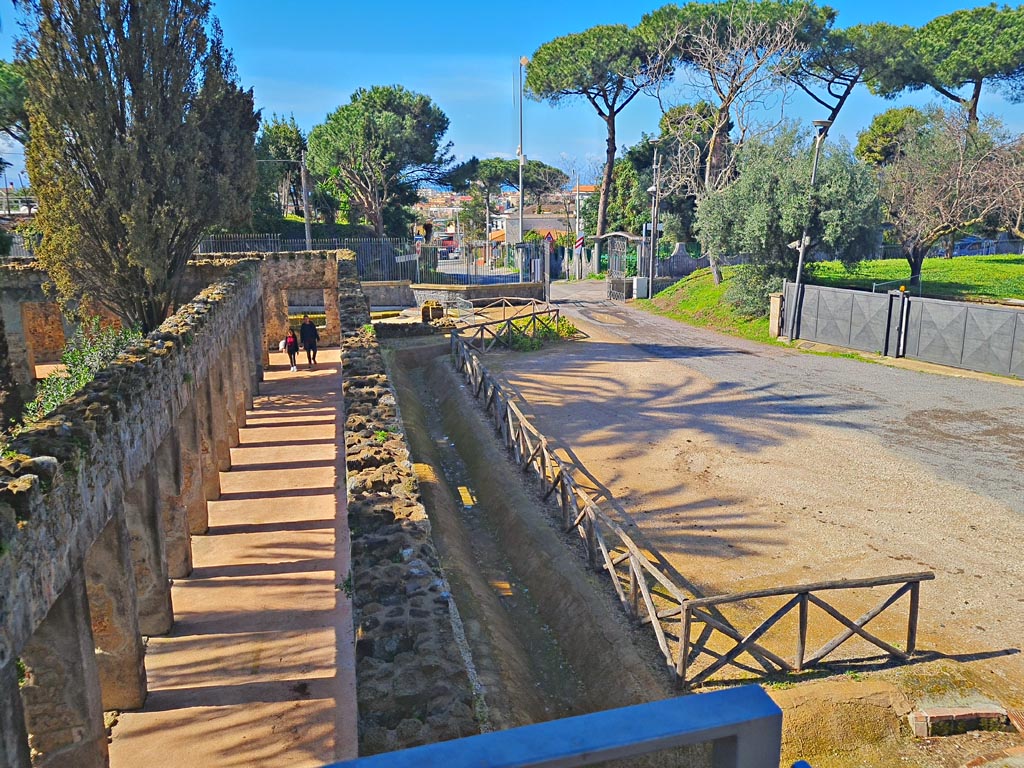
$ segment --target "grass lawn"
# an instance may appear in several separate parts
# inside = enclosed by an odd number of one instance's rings
[[[961,300],[1024,299],[1024,256],[1017,254],[925,259],[922,269],[922,296]],[[909,264],[903,259],[863,261],[847,270],[840,262],[813,262],[806,266],[806,280],[810,283],[827,286],[871,290],[874,282],[896,281],[909,278]],[[900,287],[897,283],[880,289],[886,290]]]
[[[768,337],[768,317],[751,319],[741,315],[723,299],[729,283],[737,268],[726,266],[723,270],[723,284],[715,287],[709,269],[700,270],[659,293],[651,300],[638,300],[635,305],[648,311],[690,324],[764,343],[783,343]],[[1024,255],[1005,254],[985,256],[925,259],[922,271],[923,295],[958,300],[1024,299]],[[811,283],[844,288],[871,290],[872,283],[907,278],[910,268],[904,259],[892,260],[865,261],[847,271],[840,262],[817,262],[807,265],[806,279]]]
[[[652,300],[637,300],[636,306],[655,313],[696,326],[711,328],[718,331],[764,343],[780,343],[768,336],[768,317],[750,319],[738,314],[733,307],[724,300],[724,294],[737,267],[723,267],[723,284],[715,286],[709,269],[698,271],[659,293]]]

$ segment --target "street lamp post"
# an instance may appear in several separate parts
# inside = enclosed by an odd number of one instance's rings
[[[519,188],[519,209],[518,213],[519,235],[519,243],[525,243],[524,220],[524,174],[525,156],[523,144],[523,99],[524,95],[523,80],[523,67],[528,64],[530,59],[523,55],[519,60],[519,144],[517,152],[519,163],[519,172],[518,176]],[[523,263],[525,259],[525,250],[520,248],[520,274],[523,275]]]
[[[651,216],[651,229],[648,277],[649,281],[648,292],[648,298],[653,297],[653,285],[655,266],[656,243],[660,202],[660,164],[658,155],[659,139],[653,138],[648,141],[654,146],[654,153],[652,165],[652,173],[653,183],[649,191],[652,195]]]
[[[815,141],[809,190],[809,208],[798,250],[798,260],[793,297],[793,305],[789,323],[788,333],[789,341],[793,342],[796,326],[796,319],[800,305],[800,291],[802,270],[809,238],[808,231],[812,214],[813,196],[816,180],[816,176],[821,147],[827,133],[832,124],[832,120],[813,120],[817,132]]]
[[[311,192],[310,187],[308,169],[306,163],[306,153],[303,149],[301,156],[300,171],[300,178],[302,190],[303,202],[303,209],[305,242],[307,251],[312,251],[311,209],[310,202],[310,196]]]

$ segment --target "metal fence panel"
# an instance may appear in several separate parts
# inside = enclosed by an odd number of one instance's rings
[[[1024,376],[1024,310],[902,295],[897,293],[885,294],[803,285],[801,289],[802,299],[794,335],[798,338],[861,350],[997,374]],[[784,327],[788,329],[793,309],[797,305],[793,283],[784,285],[785,311]],[[906,316],[900,314],[904,305]],[[902,337],[903,349],[898,348]]]
[[[814,326],[815,339],[822,342],[839,346],[847,346],[851,335],[850,329],[851,311],[853,303],[853,296],[845,292],[819,289],[817,288],[810,291],[818,297],[815,328]]]
[[[909,326],[910,330],[905,356],[945,365],[961,366],[967,315],[967,305],[933,300],[913,299],[909,305]]]
[[[805,284],[801,286],[802,304],[795,331],[797,338],[872,352],[885,352],[890,313],[890,297],[886,294],[874,294]],[[789,327],[790,313],[794,305],[794,284],[788,282],[785,287],[786,309],[785,328]]]
[[[849,345],[853,348],[871,352],[885,352],[887,340],[888,324],[892,301],[892,297],[888,295],[873,295],[858,293],[854,296],[851,311],[851,324]]]
[[[1010,372],[1015,328],[1018,317],[1021,313],[998,308],[978,307],[969,307],[967,315],[961,364],[965,368],[1005,373]]]
[[[607,277],[607,298],[616,301],[624,301],[627,293],[627,276],[629,268],[629,256],[628,252],[629,242],[626,237],[612,236],[607,239],[608,268]],[[633,266],[635,271],[636,256],[634,252]]]
[[[1012,375],[1024,377],[1024,312],[1018,312],[1016,318],[1014,336],[1011,346],[1011,352],[1009,372]]]

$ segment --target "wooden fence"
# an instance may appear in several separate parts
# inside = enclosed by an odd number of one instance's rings
[[[504,297],[481,307],[474,307],[473,311],[476,315],[486,317],[501,309],[502,317],[475,323],[462,330],[461,338],[463,342],[482,352],[489,351],[499,344],[511,349],[515,344],[517,338],[535,338],[540,330],[545,328],[553,330],[559,325],[560,313],[558,309],[546,303],[531,299],[525,302],[514,302]]]
[[[621,604],[633,621],[651,625],[663,657],[678,687],[699,685],[725,667],[732,666],[748,673],[765,675],[804,670],[821,662],[852,637],[862,638],[894,658],[907,660],[915,650],[921,582],[935,578],[928,572],[780,587],[711,597],[696,597],[678,585],[660,564],[664,559],[647,547],[639,545],[620,524],[601,509],[596,499],[573,479],[572,465],[556,454],[548,442],[488,372],[458,330],[451,331],[451,353],[457,370],[465,376],[475,397],[480,400],[519,467],[535,473],[545,500],[555,496],[565,532],[575,531],[581,537],[591,569],[608,574]],[[896,591],[858,619],[850,619],[820,596],[821,592],[860,589],[896,585]],[[901,649],[867,631],[864,627],[906,595],[910,595],[905,648]],[[748,607],[760,600],[782,597],[790,599],[745,635],[722,613],[721,606],[741,604]],[[799,614],[794,659],[790,662],[758,642],[794,608]],[[811,604],[843,626],[842,630],[810,655],[806,653],[809,613]],[[731,648],[713,647],[712,640],[724,640]],[[756,668],[740,660],[745,655],[755,661]]]

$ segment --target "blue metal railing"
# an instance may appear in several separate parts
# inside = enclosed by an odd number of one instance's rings
[[[743,687],[673,698],[412,748],[333,764],[327,768],[439,768],[555,768],[593,765],[609,760],[627,759],[678,747],[711,742],[713,768],[778,768],[780,762],[782,712],[759,686]]]

